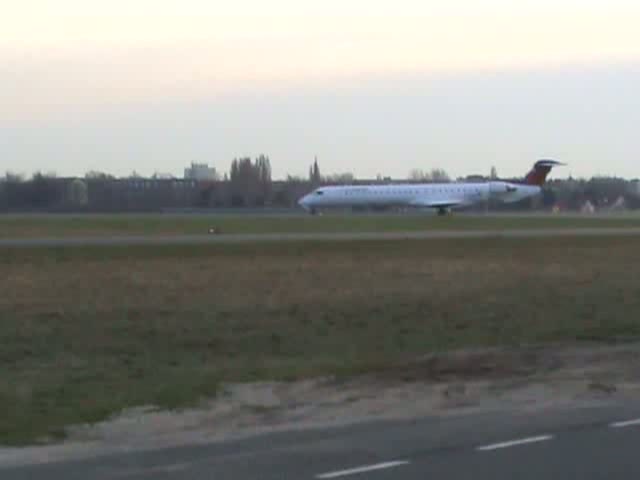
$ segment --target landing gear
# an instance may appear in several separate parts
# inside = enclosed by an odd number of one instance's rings
[[[445,216],[449,214],[450,212],[448,208],[447,208],[441,207],[443,208],[438,208],[437,214],[439,215],[437,216]]]

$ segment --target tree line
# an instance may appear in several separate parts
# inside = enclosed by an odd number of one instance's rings
[[[38,172],[27,178],[8,172],[0,180],[0,211],[39,210],[108,210],[112,211],[155,210],[166,208],[223,207],[294,207],[300,196],[321,185],[376,182],[389,183],[391,178],[357,179],[351,172],[323,174],[316,158],[309,167],[307,177],[288,176],[282,180],[273,180],[271,162],[268,156],[260,154],[257,158],[241,157],[232,160],[228,174],[203,181],[193,181],[178,179],[166,174],[157,174],[146,178],[134,172],[127,177],[117,178],[104,172],[90,171],[81,178],[59,178],[53,173]],[[638,182],[615,177],[595,177],[590,179],[556,179],[546,182],[541,197],[514,205],[491,204],[492,209],[547,209],[580,210],[589,204],[598,209],[640,207],[640,190]],[[448,182],[452,180],[448,173],[439,167],[428,170],[412,169],[402,182]],[[472,176],[456,180],[488,181],[499,177],[493,166],[488,176]]]

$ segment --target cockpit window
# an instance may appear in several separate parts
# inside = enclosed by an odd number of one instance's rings
[[[324,193],[323,191],[319,190],[315,192],[315,195],[323,195]]]

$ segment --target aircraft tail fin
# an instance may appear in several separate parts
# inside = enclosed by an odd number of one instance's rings
[[[553,167],[557,166],[566,165],[562,163],[552,160],[544,159],[546,160],[540,160],[535,163],[533,167],[526,176],[523,182],[528,185],[535,185],[539,186],[543,185],[545,181],[547,176]]]

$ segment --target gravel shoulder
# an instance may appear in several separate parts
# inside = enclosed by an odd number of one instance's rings
[[[427,356],[371,374],[349,379],[326,377],[294,382],[263,382],[225,385],[222,393],[217,398],[192,409],[177,411],[161,411],[151,406],[129,410],[104,422],[92,425],[79,425],[69,428],[67,439],[61,444],[38,447],[0,449],[0,467],[76,459],[114,453],[235,440],[265,433],[339,426],[370,421],[452,416],[500,411],[535,411],[640,400],[640,342],[620,345],[569,346],[563,345],[533,347],[466,350]]]

